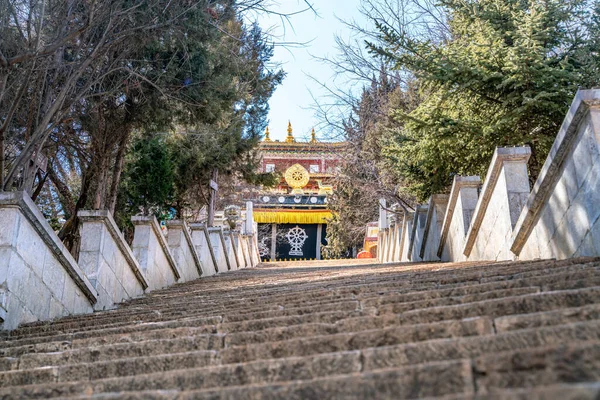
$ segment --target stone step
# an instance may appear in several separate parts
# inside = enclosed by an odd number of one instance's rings
[[[18,337],[14,337],[10,340],[6,342],[4,342],[4,346],[10,346],[12,341],[16,340],[19,340]],[[127,326],[126,322],[121,324],[117,324],[113,327],[116,331],[120,331],[119,327],[123,326]],[[109,329],[111,328],[110,326],[107,328],[103,326],[98,326],[100,327],[94,327],[99,330]],[[212,317],[212,319],[213,320],[209,322],[215,322],[215,321],[220,319],[220,317]],[[49,331],[45,332],[46,335],[50,335],[55,332]],[[66,336],[62,336],[61,340],[66,340],[69,338]],[[75,329],[76,324],[71,328]],[[79,332],[79,336],[83,333]],[[90,325],[91,328],[94,325]],[[40,336],[44,336],[42,335],[37,335]],[[385,309],[384,307],[384,311],[385,313]],[[211,318],[207,318],[210,320]],[[446,301],[448,300],[443,300]]]
[[[474,360],[475,382],[479,392],[486,393],[499,388],[529,388],[554,384],[558,382],[574,383],[579,382],[600,382],[600,342],[588,343],[563,343],[557,346],[514,351],[483,356]]]
[[[542,270],[541,275],[548,272],[548,264],[557,264],[551,268],[567,268],[573,265],[586,268],[591,268],[593,264],[580,259],[577,261],[569,260],[554,262],[546,260],[516,264],[509,269],[507,267],[512,264],[492,263],[478,264],[469,266],[473,269],[485,267],[486,273],[479,270],[469,272],[470,276],[478,279],[482,276],[494,276],[490,271],[503,265],[501,276],[515,272]],[[180,291],[170,290],[163,291],[164,296],[155,292],[150,296],[133,300],[128,303],[129,307],[142,306],[154,303],[163,304],[168,298],[180,299],[180,293],[186,292],[186,296],[193,297],[198,293],[209,298],[213,294],[218,294],[206,290],[205,285],[196,285],[200,287],[195,291],[193,286],[179,287]],[[387,288],[392,287],[396,283],[406,286],[411,285],[406,280],[406,271],[398,273],[395,280],[388,276],[376,278],[375,283]],[[297,287],[288,284],[285,288],[274,288],[270,287],[263,290],[266,296],[298,296]],[[217,289],[219,298],[223,298],[244,296],[244,288],[237,287],[230,292],[221,288]],[[261,292],[253,286],[250,298],[254,301],[261,302]],[[359,279],[357,288],[368,288],[370,277]],[[332,290],[352,291],[347,280],[340,282],[341,288]],[[456,269],[459,265],[453,264],[454,268],[447,272],[442,272],[456,277]],[[312,284],[317,292],[322,291],[322,286]],[[302,290],[302,296],[310,296],[310,291]],[[334,284],[330,279],[328,283],[329,289]],[[423,266],[419,266],[420,276],[423,272]],[[431,274],[436,272],[425,271]],[[539,268],[533,268],[537,264]]]
[[[223,335],[196,335],[192,337],[182,337],[175,339],[163,339],[129,343],[115,343],[103,346],[85,347],[57,352],[45,353],[26,353],[19,357],[19,369],[27,369],[72,364],[105,361],[122,358],[128,358],[177,353],[201,350],[217,350],[222,348],[223,340]]]
[[[380,330],[361,331],[352,333],[318,335],[320,331],[313,332],[310,328],[302,329],[286,328],[289,336],[295,338],[284,341],[271,342],[272,332],[267,332],[267,337],[258,340],[267,347],[269,352],[283,358],[289,353],[298,356],[320,353],[358,349],[366,347],[408,342],[433,338],[448,338],[452,337],[487,334],[493,331],[492,320],[484,318],[475,318],[464,321],[445,321],[434,324],[396,327]],[[78,348],[70,348],[48,353],[23,353],[17,360],[20,369],[93,362],[146,355],[161,355],[170,352],[181,352],[199,349],[204,350],[220,349],[224,343],[230,349],[224,363],[240,362],[231,358],[231,354],[242,353],[249,348],[256,354],[263,354],[267,351],[259,346],[239,347],[231,347],[231,342],[239,341],[235,334],[223,335],[199,335],[174,339],[147,340],[142,342],[133,342],[113,341],[101,346],[82,347],[82,343],[77,344]],[[309,345],[314,351],[310,353],[298,353],[298,349]],[[6,370],[16,369],[14,358],[0,360],[11,360]],[[58,350],[51,348],[47,350]]]
[[[199,351],[127,358],[119,358],[115,360],[86,363],[82,363],[0,372],[0,387],[18,386],[34,384],[77,381],[87,381],[107,378],[128,376],[183,369],[191,369],[216,365],[220,363],[217,351],[204,351]]]
[[[18,357],[23,354],[30,353],[37,353],[60,352],[73,349],[77,349],[89,347],[102,346],[114,344],[140,342],[149,340],[172,339],[202,335],[209,333],[216,333],[216,327],[208,332],[206,327],[184,327],[180,328],[175,328],[153,329],[145,331],[136,331],[128,333],[123,333],[92,337],[81,339],[72,339],[60,341],[51,341],[12,347],[0,349],[0,356],[5,358],[10,357]]]
[[[474,318],[456,322],[450,322],[445,325],[439,324],[410,325],[403,327],[394,327],[344,334],[308,337],[268,343],[224,348],[221,352],[222,363],[245,362],[260,359],[267,359],[281,357],[308,356],[308,355],[329,352],[354,350],[368,348],[373,348],[372,352],[377,353],[379,347],[383,347],[404,344],[411,344],[415,346],[422,342],[424,347],[418,347],[419,351],[426,351],[429,342],[435,339],[445,339],[450,346],[454,343],[451,339],[465,336],[464,341],[468,343],[478,343],[476,339],[479,335],[492,342],[497,336],[502,340],[508,340],[510,345],[512,338],[519,337],[539,339],[539,335],[547,335],[551,338],[561,335],[569,339],[584,338],[583,333],[575,334],[571,325],[566,328],[561,326],[545,328],[541,330],[525,331],[515,331],[513,336],[507,333],[508,336],[490,335],[494,330],[487,318]],[[600,321],[593,321],[574,325],[583,328],[591,326],[592,332],[587,334],[586,340],[595,340],[600,332],[596,333],[594,329],[600,329]],[[397,364],[381,366],[381,368],[398,365]],[[381,354],[381,360],[387,359]],[[546,342],[539,342],[541,346]],[[451,352],[456,350],[451,347]]]
[[[469,303],[473,303],[493,299],[499,299],[506,298],[528,294],[539,293],[540,287],[524,287],[517,288],[494,290],[481,293],[469,294],[461,296],[437,298],[412,302],[393,303],[381,305],[377,307],[378,313],[383,314],[387,314],[391,313],[396,314],[409,311],[441,306],[448,306]]]
[[[480,400],[488,399],[493,400],[596,400],[600,398],[600,382],[586,382],[577,384],[555,384],[523,389],[512,389],[494,390],[494,392],[477,395],[472,397],[473,399]]]
[[[551,346],[561,346],[565,344],[583,342],[600,343],[600,321],[589,321],[557,326],[516,331],[493,335],[462,337],[447,339],[436,339],[390,346],[375,347],[363,350],[363,370],[371,370],[430,362],[445,361],[460,358],[475,358],[487,354],[495,355],[499,353],[512,351],[517,353],[532,348]]]
[[[221,390],[183,392],[178,398],[182,399],[209,399],[214,400],[255,399],[333,399],[409,399],[439,396],[455,393],[465,393],[469,394],[473,392],[473,380],[469,361],[465,360],[455,362],[421,365],[399,369],[394,369],[323,378],[277,385],[260,385],[229,388]]]
[[[358,295],[351,298],[336,298],[334,302],[338,303],[343,301],[362,300],[363,305],[369,306],[400,302],[406,302],[422,300],[433,298],[461,296],[469,294],[476,294],[494,290],[507,289],[523,289],[523,292],[527,291],[526,287],[531,286],[539,286],[543,285],[547,288],[553,288],[557,286],[550,286],[549,283],[556,283],[560,289],[579,288],[593,286],[600,282],[597,271],[587,270],[576,273],[562,274],[546,276],[540,278],[520,281],[515,280],[447,289],[441,289],[417,292],[412,292],[396,295],[380,294],[375,297],[367,297],[363,301],[364,296]],[[273,306],[268,303],[264,303],[263,308],[277,308],[284,304],[289,308],[293,308],[298,304],[312,305],[319,304],[332,304],[332,299],[325,301],[319,301],[312,303],[295,301],[286,303],[282,302]],[[245,309],[242,314],[251,314],[255,309]],[[232,309],[226,311],[233,315]]]
[[[587,382],[586,383],[564,384],[555,384],[546,386],[523,389],[511,389],[495,390],[491,393],[481,394],[473,394],[472,389],[464,393],[448,395],[423,397],[424,400],[597,400],[600,396],[600,382]],[[281,387],[291,384],[280,384],[261,387],[257,386],[249,386],[226,389],[225,393],[220,393],[214,390],[208,391],[191,391],[181,393],[175,390],[169,391],[142,391],[134,393],[106,393],[93,396],[95,400],[111,400],[115,399],[136,400],[146,399],[157,400],[170,400],[194,398],[207,399],[226,399],[234,397],[238,392],[239,396],[235,398],[268,400],[275,399],[291,398],[289,392],[279,395],[279,392],[285,392]],[[392,400],[398,398],[393,395],[385,396],[381,391],[376,393],[374,398]],[[88,399],[88,396],[74,397],[74,399]],[[363,399],[360,397],[352,397],[351,393],[346,398]],[[309,384],[310,382],[294,383],[292,385]],[[343,377],[329,378],[333,380],[343,379]],[[244,389],[250,389],[249,392],[240,393]],[[370,377],[379,375],[370,373]],[[326,393],[325,397],[333,397]]]
[[[527,368],[527,373],[544,383],[556,378],[555,382],[585,381],[596,376],[589,373],[577,376],[578,369],[594,363],[600,363],[600,341],[600,322],[594,324],[584,323],[565,326],[552,330],[547,328],[538,336],[535,330],[480,337],[459,338],[450,340],[433,340],[416,344],[413,343],[401,346],[388,346],[375,349],[371,348],[361,350],[362,374],[354,377],[377,375],[380,371],[403,370],[414,365],[418,366],[440,364],[450,365],[454,362],[449,360],[473,359],[473,365],[476,365],[474,379],[478,383],[482,375],[486,380],[486,391],[502,388],[513,378],[511,374],[520,372],[519,366]],[[261,388],[256,395],[271,398],[287,398],[288,392],[281,394],[271,386]],[[251,386],[240,388],[224,389],[240,395],[245,390],[252,392],[255,388]],[[214,396],[216,392],[195,392],[185,395],[203,396],[207,394]],[[569,347],[564,344],[577,337],[583,341]],[[333,392],[330,387],[326,392],[333,396],[345,396],[345,392]],[[561,372],[560,366],[564,364],[572,366],[568,373]],[[544,358],[543,368],[539,372],[540,357]],[[499,356],[502,361],[498,365],[493,361]],[[535,380],[521,378],[524,383]],[[490,368],[492,379],[487,379]],[[584,342],[591,338],[596,342]],[[442,361],[431,362],[431,358]],[[241,398],[255,398],[242,395]],[[481,387],[476,384],[472,387]]]
[[[402,293],[384,292],[373,294],[359,295],[355,298],[361,301],[364,306],[378,306],[396,303],[402,303],[419,301],[447,297],[455,297],[478,294],[493,291],[513,289],[528,287],[539,287],[544,291],[576,289],[593,286],[600,286],[600,277],[597,270],[586,270],[573,273],[562,273],[525,279],[492,282],[488,283],[447,288]]]
[[[20,346],[33,345],[40,343],[62,341],[70,341],[78,339],[101,337],[110,335],[123,334],[148,331],[159,329],[189,327],[204,328],[206,333],[216,333],[217,329],[215,322],[219,322],[222,318],[218,317],[207,318],[205,317],[191,317],[177,320],[132,324],[129,325],[125,324],[115,327],[91,329],[69,333],[61,333],[49,332],[44,335],[25,336],[6,341],[0,344],[0,349]]]
[[[574,322],[600,319],[600,304],[593,304],[585,306],[560,309],[556,310],[525,314],[509,315],[497,318],[493,321],[497,332],[505,332],[513,330],[534,328],[554,325],[565,324]]]
[[[435,307],[408,311],[402,314],[402,321],[407,324],[425,323],[449,319],[461,319],[478,316],[488,316],[494,318],[502,316],[554,310],[562,308],[579,307],[590,304],[600,303],[600,286],[582,289],[547,292],[510,297],[456,305]]]
[[[137,322],[154,322],[177,319],[178,317],[193,314],[184,309],[175,314],[168,314],[154,310],[147,311],[142,318],[138,318],[139,314],[128,315],[126,314],[117,319],[112,314],[105,320],[111,322],[105,326],[100,323],[104,319],[96,318],[89,318],[79,323],[73,322],[58,324],[46,325],[42,327],[37,327],[35,331],[47,333],[58,331],[65,333],[76,331],[81,331],[87,328],[102,329],[121,326]],[[277,305],[270,311],[253,313],[247,311],[239,314],[233,314],[227,318],[231,320],[241,320],[245,318],[251,318],[255,319],[267,314],[276,315],[280,311],[284,311],[284,315],[293,312],[296,308],[290,305],[286,310],[277,310],[283,306]],[[343,308],[350,304],[346,298],[346,301],[339,301],[334,303],[326,304],[321,307],[321,311],[332,310],[336,308],[334,304],[340,304]],[[425,291],[412,294],[415,298],[439,297],[436,291]],[[376,304],[378,300],[364,301],[363,304],[370,305]],[[307,306],[297,308],[298,312],[302,312],[302,308],[307,309],[314,306],[305,305]],[[590,282],[587,278],[583,284],[577,286],[582,286],[587,283],[589,286]],[[379,297],[378,303],[385,302],[384,298]],[[404,310],[388,306],[397,312]],[[494,296],[490,294],[486,295],[482,294],[482,296]],[[522,288],[523,293],[528,289]],[[410,299],[410,296],[406,296],[406,300]],[[449,300],[440,300],[441,303]],[[206,314],[202,311],[200,315]],[[193,305],[189,308],[194,309]],[[320,302],[316,304],[323,305]]]
[[[374,310],[370,309],[368,310],[347,312],[345,311],[335,311],[309,314],[278,317],[273,317],[261,319],[240,321],[236,322],[222,323],[217,326],[217,331],[223,333],[229,333],[255,331],[272,328],[288,326],[297,326],[308,323],[334,323],[343,319],[370,315],[374,315]]]
[[[157,373],[93,380],[86,383],[82,381],[75,382],[51,383],[8,387],[0,389],[0,398],[7,395],[36,398],[64,397],[78,395],[88,395],[105,392],[178,389],[183,390],[204,389],[213,387],[241,385],[311,379],[334,374],[348,374],[360,371],[360,351],[318,355],[312,357],[282,358],[282,359],[200,368],[174,370]]]
[[[364,348],[424,340],[428,340],[432,338],[447,338],[476,335],[483,335],[492,333],[493,329],[491,320],[486,318],[473,318],[468,320],[456,321],[444,321],[440,323],[394,327],[382,329],[365,330],[349,333],[334,334],[318,336],[309,336],[280,341],[270,341],[264,343],[227,347],[221,351],[221,358],[223,363],[229,363],[244,362],[259,359],[265,359],[281,357],[304,356],[321,353],[356,350]]]
[[[37,346],[42,346],[49,342],[51,347],[64,342],[70,343],[81,340],[88,340],[89,344],[102,344],[103,340],[124,335],[128,337],[135,336],[155,335],[154,331],[162,331],[187,327],[196,329],[196,333],[218,333],[239,332],[259,330],[273,327],[298,326],[307,323],[333,323],[342,319],[363,316],[373,314],[369,311],[365,312],[360,311],[348,312],[336,311],[285,317],[271,318],[253,321],[245,321],[214,325],[203,325],[207,322],[212,322],[212,319],[208,320],[204,317],[198,318],[193,317],[170,321],[121,326],[116,328],[100,329],[65,334],[25,337],[20,339],[3,342],[0,348],[0,354],[11,354],[7,349],[19,347],[16,353],[23,354],[22,349],[30,348],[34,352]],[[158,336],[164,332],[157,332]]]
[[[93,320],[92,318],[73,320],[70,326],[68,323],[68,319],[60,324],[36,324],[25,327],[20,330],[15,331],[14,336],[22,335],[41,330],[43,331],[60,328],[64,330],[73,329],[77,327],[81,330],[87,324],[98,327],[99,323],[100,313]],[[177,305],[168,308],[163,312],[156,310],[144,310],[139,312],[145,322],[164,320],[168,318],[174,318],[183,315],[188,310],[178,310],[178,313],[173,315],[168,315],[169,310],[177,310]],[[113,312],[107,312],[106,318],[113,323],[118,322],[120,317],[125,322],[135,321],[135,312],[128,313],[123,310],[122,315],[118,315]],[[188,306],[192,309],[197,306],[193,303],[193,299],[187,299]],[[220,312],[226,310],[225,306],[221,306],[213,309]],[[567,268],[573,268],[572,265]],[[268,304],[263,306],[268,307]],[[579,266],[577,263],[575,267]],[[248,311],[246,309],[244,313]]]
[[[394,395],[398,398],[409,398],[467,392],[474,389],[470,362],[461,361],[427,364],[397,369],[360,373],[360,362],[359,351],[321,355],[316,357],[274,360],[218,367],[169,371],[164,373],[105,379],[87,382],[55,383],[21,386],[0,389],[0,396],[14,397],[43,398],[77,396],[90,396],[106,392],[110,393],[175,390],[190,391],[181,394],[182,398],[221,398],[225,399],[260,398],[271,393],[272,398],[347,398],[348,394],[362,399]],[[213,391],[205,390],[219,387]]]
[[[235,314],[227,314],[223,316],[223,323],[248,321],[260,319],[274,318],[288,316],[305,315],[317,312],[339,311],[343,312],[347,311],[351,312],[360,310],[360,305],[358,301],[346,301],[323,305],[309,306],[294,308],[288,308],[281,306],[278,310],[258,312]]]

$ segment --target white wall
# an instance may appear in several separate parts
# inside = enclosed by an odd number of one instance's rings
[[[193,243],[187,224],[181,220],[172,220],[167,222],[167,242],[171,251],[174,260],[181,274],[181,282],[197,279],[202,275],[202,269],[201,262]]]
[[[135,227],[134,238],[132,245],[133,252],[148,280],[149,290],[153,290],[167,287],[177,282],[181,276],[171,254],[166,241],[162,233],[155,217],[141,217],[137,216],[132,218]]]
[[[59,239],[26,193],[22,192],[0,192],[0,315],[3,329],[13,329],[22,323],[53,319],[66,315],[92,312],[98,297],[96,290]]]
[[[81,225],[80,231],[81,241],[78,261],[79,265],[99,294],[99,299],[94,308],[98,310],[111,308],[116,304],[128,299],[141,296],[149,284],[132,252],[121,233],[118,229],[114,220],[107,210],[102,211],[80,211],[78,215]]]

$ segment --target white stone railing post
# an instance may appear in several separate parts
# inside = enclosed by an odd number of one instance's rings
[[[210,241],[217,263],[219,272],[223,272],[231,270],[231,267],[227,253],[225,242],[223,234],[223,229],[220,227],[208,227],[209,237]]]
[[[50,226],[29,195],[24,192],[0,192],[0,320],[3,329],[10,330],[23,323],[48,320],[72,314],[91,313],[98,300],[97,291]]]
[[[132,246],[132,250],[138,261],[142,270],[148,278],[149,289],[152,290],[167,287],[175,283],[181,278],[181,274],[175,262],[168,246],[167,242],[155,217],[135,216],[131,219],[135,227],[134,238]]]
[[[481,184],[481,179],[477,176],[457,176],[453,178],[453,183],[447,208],[444,218],[442,230],[437,252],[437,256],[443,261],[462,261],[466,258],[463,253],[465,238],[471,224],[472,217],[476,207],[478,199],[478,191]]]
[[[179,269],[182,275],[183,281],[187,281],[196,279],[203,275],[202,264],[193,242],[188,225],[182,220],[171,220],[166,223],[168,230],[167,241],[175,262]]]
[[[148,287],[148,280],[109,211],[105,210],[81,210],[78,214],[80,222],[80,235],[81,239],[78,263],[99,293],[99,301],[94,307],[98,310],[111,308],[117,303],[133,298],[141,296]]]
[[[420,248],[419,257],[424,261],[433,261],[438,259],[437,254],[437,250],[439,243],[444,218],[449,198],[449,196],[444,194],[437,194],[431,196],[428,203],[428,209],[426,222],[423,234],[422,242]]]
[[[514,229],[510,245],[511,251],[521,259],[544,258],[557,258],[561,259],[578,256],[600,256],[600,89],[578,91],[566,116],[548,156]]]
[[[205,224],[201,223],[190,223],[189,225],[191,232],[192,239],[196,252],[199,256],[203,271],[203,276],[211,276],[217,274],[219,270],[218,262],[212,246],[209,232]]]
[[[495,152],[480,195],[467,236],[463,253],[467,258],[475,260],[511,260],[513,256],[508,247],[507,242],[517,221],[530,192],[527,162],[531,154],[530,147],[516,147],[506,148],[498,147]],[[471,255],[474,249],[476,254]]]

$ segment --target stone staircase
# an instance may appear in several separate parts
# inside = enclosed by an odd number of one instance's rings
[[[344,262],[273,264],[180,284],[125,303],[115,310],[65,318],[52,322],[25,325],[0,337],[0,398],[120,398],[161,399],[404,399],[408,398],[579,399],[600,398],[600,259],[577,259],[561,261],[548,260],[527,262],[431,264],[340,265]]]

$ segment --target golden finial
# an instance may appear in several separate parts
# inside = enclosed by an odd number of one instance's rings
[[[265,133],[264,143],[265,142],[271,142],[270,135],[269,127],[267,127]]]
[[[317,143],[315,130],[313,126],[311,134],[311,139],[310,143]]]
[[[288,134],[286,138],[286,142],[289,143],[294,143],[295,141],[295,140],[292,134],[293,130],[292,128],[291,121],[289,121],[288,124],[288,128],[287,130]]]

